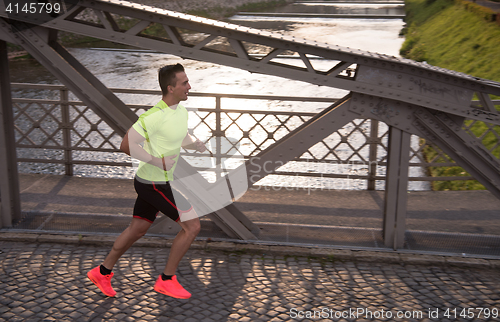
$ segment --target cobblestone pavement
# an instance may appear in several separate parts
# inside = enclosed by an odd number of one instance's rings
[[[109,249],[107,245],[100,247],[86,245],[0,241],[0,321],[266,321],[499,321],[500,299],[500,275],[498,269],[486,268],[463,268],[446,265],[406,265],[375,262],[349,261],[256,253],[190,250],[180,265],[178,272],[179,280],[194,295],[188,300],[177,300],[153,291],[154,282],[164,266],[169,248],[132,247],[115,266],[113,284],[118,295],[114,298],[105,297],[86,277],[86,272],[102,262]],[[397,318],[398,314],[407,317]]]

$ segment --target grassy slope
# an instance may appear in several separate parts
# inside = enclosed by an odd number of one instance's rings
[[[462,6],[447,0],[428,1],[424,0],[407,0],[407,21],[409,25],[406,40],[401,49],[401,54],[405,57],[419,61],[426,61],[430,64],[462,72],[483,78],[500,81],[500,26],[492,22],[488,22],[476,14],[468,11]]]
[[[406,40],[401,49],[401,56],[419,61],[426,61],[430,64],[465,73],[490,80],[500,81],[500,26],[494,23],[486,21],[481,15],[468,11],[461,3],[450,0],[406,0],[407,18],[408,28],[406,32]],[[475,180],[462,181],[438,181],[433,183],[433,189],[438,190],[457,190],[484,189],[484,187]],[[466,176],[468,175],[461,167],[430,167],[430,171],[433,176]],[[493,154],[498,158],[500,157],[500,147],[494,148],[498,143],[498,137],[490,133],[483,138],[483,144],[492,150]],[[471,129],[477,135],[484,133],[487,128],[486,124],[477,121]],[[424,151],[428,160],[433,159],[436,154],[432,147]],[[500,134],[500,127],[496,126],[495,131]]]

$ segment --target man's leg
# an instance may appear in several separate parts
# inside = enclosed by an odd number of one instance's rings
[[[159,276],[154,288],[158,292],[176,298],[187,299],[191,297],[191,294],[184,289],[179,283],[175,274],[177,268],[182,258],[185,254],[196,237],[200,230],[200,221],[193,209],[183,215],[192,215],[192,219],[184,222],[178,221],[179,224],[182,228],[175,238],[172,244],[168,260],[163,273]]]
[[[111,270],[123,253],[131,247],[133,243],[143,236],[151,225],[151,223],[143,219],[133,218],[131,223],[116,240],[110,252],[103,263],[104,268],[98,266],[87,273],[88,278],[106,295],[112,297],[116,295],[116,294],[111,285],[111,279],[114,275]],[[108,272],[103,272],[104,269]]]
[[[163,272],[166,275],[175,275],[176,270],[182,258],[186,253],[192,243],[198,234],[200,230],[200,222],[198,216],[192,216],[195,218],[184,222],[178,221],[178,223],[182,228],[175,238],[172,244],[166,266]],[[195,211],[193,209],[185,215],[187,215]]]
[[[120,257],[140,238],[145,235],[152,223],[149,222],[143,219],[136,218],[132,218],[131,224],[125,229],[115,241],[112,248],[110,252],[104,261],[103,266],[110,270],[112,269]]]

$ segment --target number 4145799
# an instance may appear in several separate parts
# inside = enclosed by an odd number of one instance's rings
[[[56,13],[56,14],[61,12],[61,3],[56,3],[52,4],[47,2],[48,3],[25,3],[24,5],[16,3],[9,3],[5,11],[11,14],[24,13],[30,14],[43,13]]]
[[[499,317],[499,310],[496,308],[491,309],[487,308],[471,308],[465,309],[467,308],[459,309],[455,308],[453,309],[447,308],[444,313],[443,316],[449,319],[451,318],[454,319],[461,317],[466,319],[483,318],[493,318],[495,319]]]

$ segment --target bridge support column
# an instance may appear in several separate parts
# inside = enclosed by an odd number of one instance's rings
[[[389,134],[389,138],[388,161],[386,177],[384,214],[383,228],[384,242],[386,247],[391,247],[395,250],[404,246],[404,236],[406,228],[406,218],[407,196],[410,143],[411,134],[398,129],[394,127],[390,127]]]
[[[12,226],[13,220],[17,220],[21,218],[19,185],[14,131],[10,81],[7,49],[7,45],[5,41],[0,40],[0,141],[0,228]]]

